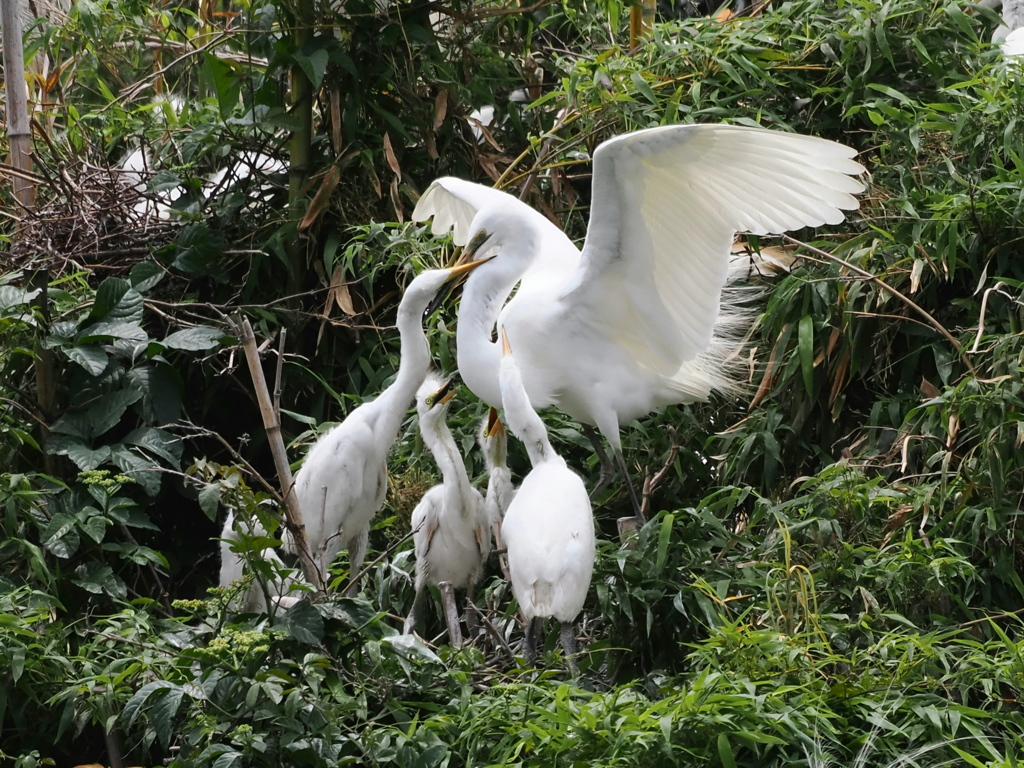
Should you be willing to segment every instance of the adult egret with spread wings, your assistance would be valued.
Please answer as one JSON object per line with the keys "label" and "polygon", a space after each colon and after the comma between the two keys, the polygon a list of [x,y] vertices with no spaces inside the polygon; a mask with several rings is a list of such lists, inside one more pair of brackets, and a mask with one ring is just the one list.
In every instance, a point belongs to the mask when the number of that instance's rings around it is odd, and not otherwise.
{"label": "adult egret with spread wings", "polygon": [[591,503],[583,481],[551,447],[543,421],[532,408],[506,334],[502,331],[504,354],[499,366],[499,384],[505,407],[505,418],[510,430],[524,443],[533,468],[521,484],[507,510],[502,526],[513,590],[526,622],[525,656],[531,664],[535,658],[541,618],[553,616],[561,623],[560,639],[569,665],[575,672],[576,647],[574,621],[582,608],[590,585],[596,549]]}
{"label": "adult egret with spread wings", "polygon": [[[466,246],[464,259],[492,253],[496,256],[467,279],[459,313],[457,337],[459,371],[468,388],[492,407],[503,404],[498,375],[502,349],[492,340],[495,326],[508,332],[531,404],[538,410],[554,404],[575,419],[602,432],[613,449],[639,516],[639,504],[630,486],[621,453],[620,425],[665,405],[706,400],[713,390],[730,391],[737,386],[724,363],[735,348],[737,308],[723,298],[734,234],[743,231],[760,235],[843,221],[844,211],[856,209],[862,185],[851,177],[864,171],[851,148],[819,138],[758,128],[724,125],[675,125],[638,131],[603,142],[594,153],[590,222],[582,252],[546,217],[507,193],[451,177],[436,180],[421,197],[412,216],[421,221],[433,217],[432,232],[453,231],[454,243]],[[604,462],[600,487],[611,477]],[[505,303],[518,283],[517,295]]]}
{"label": "adult egret with spread wings", "polygon": [[491,549],[491,529],[484,498],[470,482],[462,456],[445,420],[450,401],[455,391],[450,381],[444,382],[435,375],[428,375],[416,395],[422,437],[441,471],[442,483],[429,489],[414,510],[411,518],[416,562],[416,594],[412,610],[405,623],[404,632],[411,633],[418,621],[426,586],[449,581],[454,589],[471,590],[479,579]]}
{"label": "adult egret with spread wings", "polygon": [[406,289],[398,308],[397,324],[401,341],[400,363],[396,378],[376,399],[353,410],[343,422],[329,431],[313,445],[295,479],[295,491],[312,556],[323,577],[330,562],[342,548],[349,548],[351,581],[345,591],[352,592],[365,555],[371,519],[384,504],[387,488],[387,455],[397,436],[408,407],[427,374],[431,358],[423,327],[423,316],[432,299],[444,283],[478,267],[482,261],[444,270],[428,270],[417,276]]}

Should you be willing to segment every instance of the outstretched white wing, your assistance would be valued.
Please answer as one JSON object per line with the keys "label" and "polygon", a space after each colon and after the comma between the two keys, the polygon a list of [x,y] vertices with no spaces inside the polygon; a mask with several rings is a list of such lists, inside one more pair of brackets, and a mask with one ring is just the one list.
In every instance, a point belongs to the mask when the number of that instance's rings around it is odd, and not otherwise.
{"label": "outstretched white wing", "polygon": [[695,359],[710,343],[728,270],[731,245],[736,232],[766,234],[843,221],[844,211],[856,209],[862,185],[851,177],[864,171],[851,148],[824,139],[764,129],[725,125],[664,126],[623,135],[600,145],[594,155],[593,192],[589,227],[579,270],[563,294],[574,315],[606,329],[607,337],[626,347],[640,364],[671,377],[683,362]]}
{"label": "outstretched white wing", "polygon": [[436,235],[442,235],[453,229],[453,242],[458,246],[465,246],[468,242],[471,223],[476,214],[484,208],[502,207],[508,210],[521,210],[521,215],[544,218],[538,212],[512,195],[497,189],[453,177],[442,177],[434,181],[419,199],[412,215],[413,221],[424,221],[433,217],[431,232]]}
{"label": "outstretched white wing", "polygon": [[433,217],[431,232],[437,236],[452,230],[454,245],[463,246],[467,244],[472,221],[478,212],[486,208],[498,208],[518,215],[525,221],[531,221],[553,247],[545,248],[523,277],[523,289],[528,291],[532,282],[544,284],[552,276],[570,275],[579,263],[579,251],[556,225],[532,207],[510,194],[493,188],[453,177],[443,177],[434,181],[422,195],[413,212],[413,221],[424,221]]}

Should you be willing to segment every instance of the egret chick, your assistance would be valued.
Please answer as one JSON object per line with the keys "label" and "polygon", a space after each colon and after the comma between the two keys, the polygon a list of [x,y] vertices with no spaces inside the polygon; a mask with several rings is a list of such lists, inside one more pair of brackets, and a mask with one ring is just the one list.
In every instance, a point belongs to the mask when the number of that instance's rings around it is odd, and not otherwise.
{"label": "egret chick", "polygon": [[[229,609],[241,613],[255,612],[267,614],[271,604],[285,608],[291,607],[301,599],[301,594],[309,587],[298,586],[304,584],[295,572],[283,575],[287,567],[271,546],[259,552],[259,557],[270,565],[271,573],[264,586],[255,578],[238,594],[232,598]],[[251,523],[237,522],[233,511],[229,511],[221,533],[220,549],[221,561],[219,584],[221,588],[229,588],[234,583],[244,578],[247,558],[234,549],[242,539],[241,525],[245,534],[250,537],[267,537],[267,532],[256,520]]]}
{"label": "egret chick", "polygon": [[507,511],[502,525],[513,589],[526,622],[525,657],[530,664],[536,657],[540,618],[553,616],[561,623],[560,639],[570,668],[577,673],[574,657],[577,653],[574,623],[583,606],[590,584],[596,552],[596,546],[591,503],[583,481],[552,448],[542,421],[531,405],[504,330],[502,336],[504,352],[498,373],[508,428],[524,443],[533,468],[521,484]]}
{"label": "egret chick", "polygon": [[[455,244],[466,245],[464,259],[493,252],[496,257],[467,280],[458,316],[457,340],[459,373],[471,391],[494,408],[503,405],[498,368],[503,353],[492,335],[497,324],[512,340],[525,389],[534,410],[556,405],[573,418],[600,431],[612,447],[639,518],[642,514],[621,454],[620,426],[666,405],[706,400],[714,390],[731,392],[739,387],[728,363],[746,323],[744,310],[724,291],[734,234],[744,231],[760,235],[843,221],[844,211],[856,209],[862,185],[851,177],[864,171],[851,148],[819,138],[753,127],[703,124],[665,126],[629,133],[604,142],[594,152],[590,224],[582,251],[545,216],[507,193],[455,178],[439,178],[423,193],[412,215],[416,221],[433,217],[432,232],[452,230]],[[591,429],[588,433],[602,459],[601,489],[613,473]],[[505,302],[519,283],[515,298]]]}
{"label": "egret chick", "polygon": [[487,419],[482,421],[478,437],[478,443],[484,456],[488,477],[485,505],[495,538],[496,549],[505,549],[501,534],[501,525],[505,514],[516,492],[507,463],[507,435],[495,409],[490,407]]}
{"label": "egret chick", "polygon": [[428,490],[413,512],[411,520],[416,561],[416,595],[411,613],[406,621],[404,632],[411,633],[417,624],[427,586],[450,582],[453,588],[471,591],[479,579],[490,551],[490,522],[483,497],[471,484],[461,455],[445,420],[455,390],[450,381],[445,383],[438,376],[428,375],[416,395],[421,433],[425,444],[432,454],[442,474],[442,483]]}
{"label": "egret chick", "polygon": [[329,564],[341,549],[348,548],[351,580],[345,593],[353,594],[357,586],[355,579],[364,561],[371,519],[384,504],[387,490],[387,455],[397,436],[409,405],[428,372],[431,358],[423,326],[424,313],[440,287],[447,281],[484,263],[480,261],[445,270],[428,270],[417,276],[408,286],[398,308],[397,324],[401,341],[400,363],[395,380],[374,400],[359,406],[340,424],[323,435],[312,447],[295,479],[295,491],[312,557],[324,579]]}

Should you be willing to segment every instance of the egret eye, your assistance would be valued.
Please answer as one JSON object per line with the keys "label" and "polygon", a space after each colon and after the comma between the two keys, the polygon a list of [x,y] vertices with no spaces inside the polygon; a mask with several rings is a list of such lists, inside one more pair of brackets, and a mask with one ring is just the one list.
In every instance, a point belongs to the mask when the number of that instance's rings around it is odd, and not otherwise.
{"label": "egret eye", "polygon": [[464,249],[464,253],[472,254],[482,246],[490,236],[486,229],[482,229],[477,232]]}

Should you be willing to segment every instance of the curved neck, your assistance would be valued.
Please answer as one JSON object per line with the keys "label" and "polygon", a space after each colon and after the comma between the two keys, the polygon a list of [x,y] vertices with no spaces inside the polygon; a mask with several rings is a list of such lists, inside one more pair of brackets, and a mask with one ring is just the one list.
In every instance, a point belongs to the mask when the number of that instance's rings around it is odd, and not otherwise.
{"label": "curved neck", "polygon": [[536,254],[534,237],[525,236],[513,244],[499,246],[499,256],[477,269],[467,279],[459,308],[457,331],[457,353],[459,369],[465,383],[479,398],[492,407],[502,408],[502,400],[497,374],[501,356],[500,346],[492,339],[500,313],[516,285],[533,262]]}
{"label": "curved neck", "polygon": [[422,306],[410,307],[404,299],[399,307],[397,321],[401,344],[399,368],[395,379],[376,399],[383,407],[378,418],[378,429],[381,435],[391,435],[393,440],[397,435],[409,407],[415,396],[417,390],[428,373],[431,361],[430,351],[422,325]]}
{"label": "curved neck", "polygon": [[521,375],[512,356],[504,356],[500,363],[500,384],[504,405],[506,422],[510,429],[524,444],[532,465],[536,467],[557,457],[551,445],[543,422],[532,406],[523,385]]}
{"label": "curved neck", "polygon": [[[471,487],[466,468],[453,437],[445,421],[441,418],[425,424],[421,416],[421,433],[425,444],[431,452],[441,472],[444,485],[446,489],[464,495]],[[460,510],[465,510],[466,504],[458,505]]]}

